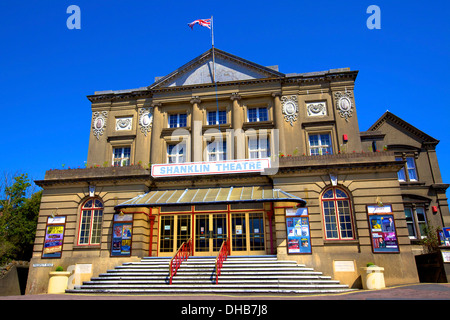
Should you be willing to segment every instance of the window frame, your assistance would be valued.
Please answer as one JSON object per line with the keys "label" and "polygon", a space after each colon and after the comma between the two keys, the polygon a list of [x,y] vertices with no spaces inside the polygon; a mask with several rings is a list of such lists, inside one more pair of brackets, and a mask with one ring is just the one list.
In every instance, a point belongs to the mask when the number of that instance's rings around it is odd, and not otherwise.
{"label": "window frame", "polygon": [[[316,132],[312,133],[308,133],[308,140],[307,138],[309,154],[311,156],[321,155],[325,155],[327,154],[332,155],[333,153],[333,145],[332,136],[330,132]],[[318,146],[311,146],[311,137],[312,137],[317,135],[318,139]],[[322,144],[322,136],[326,136],[324,135],[328,136],[329,144]],[[315,150],[319,150],[318,154],[313,154],[312,151]],[[326,151],[327,148],[330,152]],[[323,150],[323,149],[325,149],[325,154]]]}
{"label": "window frame", "polygon": [[[84,201],[80,208],[79,222],[77,242],[77,246],[93,246],[91,247],[101,246],[102,240],[102,229],[104,208],[104,204],[102,200],[96,197],[90,197]],[[89,226],[89,229],[84,231],[88,233],[87,237],[89,242],[85,243],[84,241],[82,244],[82,235],[85,224],[84,223],[85,212],[90,221],[88,222]],[[96,211],[99,211],[99,221],[95,222],[95,217]],[[92,201],[92,207],[86,207],[89,201]],[[93,237],[98,237],[98,243],[93,241]],[[98,201],[102,206],[96,206]],[[85,236],[83,236],[83,242],[84,240]]]}
{"label": "window frame", "polygon": [[[406,204],[404,206],[405,218],[408,224],[412,224],[414,231],[414,236],[410,235],[408,230],[408,235],[411,240],[418,240],[423,239],[427,237],[425,230],[428,226],[427,213],[426,215],[427,210],[427,206],[424,204]],[[406,215],[406,210],[410,210],[411,214],[412,222],[408,222]],[[424,215],[423,216],[423,219],[419,219],[419,215]],[[423,211],[419,214],[418,209]]]}
{"label": "window frame", "polygon": [[[206,117],[206,121],[207,125],[220,125],[227,124],[227,111],[225,110],[219,110],[217,113],[217,110],[210,110],[209,112],[208,110]],[[210,114],[212,119],[213,116],[211,115],[214,114],[214,121],[212,122],[210,122]]]}
{"label": "window frame", "polygon": [[[269,109],[266,105],[265,107],[248,107],[247,110],[247,122],[252,123],[258,122],[269,121]],[[250,110],[256,110],[256,117],[254,120],[250,120],[254,117],[250,118]],[[265,110],[266,118],[265,120],[261,120],[260,110],[263,109]]]}
{"label": "window frame", "polygon": [[[349,241],[356,240],[356,236],[351,197],[347,191],[342,188],[338,187],[329,187],[324,190],[320,198],[321,204],[324,232],[324,236],[325,240],[330,241],[340,241],[338,240]],[[327,222],[324,202],[333,203],[334,219],[335,225],[335,229],[328,230],[327,226]],[[347,203],[348,213],[344,213],[341,215],[337,209],[339,201],[346,201]],[[351,228],[349,229],[347,228],[345,232],[351,232],[352,237],[343,237],[342,223],[350,223]],[[344,197],[336,197],[336,191],[338,190],[346,195]],[[333,197],[329,198],[324,198],[325,194],[331,190]],[[341,221],[341,217],[345,217],[346,216],[350,216],[350,221]],[[328,235],[328,231],[330,231],[332,235],[336,233],[338,237],[332,237]]]}
{"label": "window frame", "polygon": [[[118,167],[130,166],[131,164],[131,146],[114,146],[112,152],[112,162],[113,166]],[[116,159],[116,154],[115,150],[121,149],[120,156],[121,157],[117,158]],[[129,149],[129,157],[127,158],[125,156],[125,149]],[[120,163],[118,164],[116,164],[117,160],[118,159],[119,159]],[[126,161],[127,160],[127,163],[125,164],[122,162]]]}
{"label": "window frame", "polygon": [[[416,155],[411,155],[406,154],[402,155],[398,155],[395,157],[396,161],[402,161],[405,163],[403,167],[397,172],[398,181],[401,182],[419,182],[419,177],[417,169],[417,165],[416,161],[417,157]],[[411,178],[411,172],[409,171],[413,171],[414,173],[415,178]],[[411,167],[409,166],[411,161],[412,161],[413,166]],[[407,161],[410,160],[409,162]]]}
{"label": "window frame", "polygon": [[[248,136],[247,141],[247,145],[248,159],[258,159],[269,158],[271,155],[271,139],[269,135],[265,135],[265,139],[261,139],[261,137],[259,133],[258,135],[254,135]],[[251,149],[251,141],[257,141],[256,148],[257,149]],[[266,148],[261,148],[261,143],[260,145],[261,140],[267,141],[266,142]],[[257,152],[259,156],[255,158],[251,156],[251,154]],[[266,155],[263,157],[261,156],[262,152],[266,152]]]}
{"label": "window frame", "polygon": [[[173,114],[169,114],[167,119],[168,123],[168,128],[182,128],[187,127],[188,120],[187,117],[187,113],[171,113]],[[180,121],[180,117],[181,115],[185,116],[185,125],[182,126]],[[176,117],[176,126],[172,126],[172,120],[171,122],[172,117]]]}
{"label": "window frame", "polygon": [[[186,148],[187,144],[183,141],[175,144],[171,143],[167,143],[166,152],[166,163],[169,164],[176,164],[188,162],[186,161],[187,153],[186,155],[187,150]],[[168,150],[172,147],[176,150],[176,154],[171,154]],[[170,162],[169,159],[171,158],[175,158],[177,160],[174,162]],[[183,159],[183,161],[180,161],[181,156]],[[183,150],[183,153],[180,153],[180,150]]]}
{"label": "window frame", "polygon": [[[223,161],[227,160],[227,141],[224,139],[216,139],[213,141],[207,141],[206,146],[206,160],[209,162],[219,161]],[[210,158],[213,155],[217,158],[213,160]],[[210,148],[214,148],[212,149],[216,151],[210,151]],[[222,156],[222,159],[219,157]],[[222,144],[221,148],[220,144]]]}

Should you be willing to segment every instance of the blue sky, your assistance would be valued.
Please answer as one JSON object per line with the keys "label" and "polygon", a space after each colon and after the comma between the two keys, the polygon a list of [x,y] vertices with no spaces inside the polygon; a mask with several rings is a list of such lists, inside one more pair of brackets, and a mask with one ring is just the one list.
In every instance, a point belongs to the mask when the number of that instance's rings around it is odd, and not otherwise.
{"label": "blue sky", "polygon": [[[449,92],[450,50],[450,1],[335,1],[331,0],[305,1],[244,1],[151,1],[57,0],[23,1],[1,0],[0,5],[0,106],[3,118],[2,125],[0,171],[27,172],[34,180],[43,179],[46,169],[83,166],[87,156],[91,117],[90,103],[86,96],[102,90],[116,90],[148,86],[159,76],[165,75],[209,49],[211,45],[210,30],[196,26],[192,32],[186,23],[214,15],[215,46],[220,49],[265,66],[278,65],[282,73],[319,71],[343,67],[359,70],[355,91],[357,113],[361,132],[367,130],[387,109],[433,137],[440,140],[437,151],[444,182],[450,183],[450,136],[448,132],[450,113]],[[381,8],[381,30],[369,30],[366,25],[368,7],[373,4]],[[70,16],[66,11],[71,4],[81,8],[81,30],[69,30],[65,23]]]}

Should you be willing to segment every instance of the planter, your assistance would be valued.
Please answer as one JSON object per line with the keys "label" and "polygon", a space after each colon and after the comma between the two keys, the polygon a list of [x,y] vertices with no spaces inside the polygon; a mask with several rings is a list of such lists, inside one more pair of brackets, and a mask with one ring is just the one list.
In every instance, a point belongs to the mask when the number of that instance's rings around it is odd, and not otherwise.
{"label": "planter", "polygon": [[71,274],[71,272],[70,272],[59,271],[49,272],[50,278],[48,286],[48,294],[63,294],[67,288],[68,286],[68,279]]}
{"label": "planter", "polygon": [[361,274],[363,288],[366,289],[372,290],[385,288],[384,271],[384,267],[372,266],[370,267],[366,267],[360,268],[364,271]]}

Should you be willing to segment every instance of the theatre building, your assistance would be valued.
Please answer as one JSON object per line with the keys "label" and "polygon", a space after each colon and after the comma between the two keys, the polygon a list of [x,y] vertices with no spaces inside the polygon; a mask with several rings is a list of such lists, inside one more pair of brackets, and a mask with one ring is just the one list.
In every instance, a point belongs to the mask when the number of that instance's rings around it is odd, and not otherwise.
{"label": "theatre building", "polygon": [[[88,96],[92,110],[89,145],[86,167],[47,171],[44,180],[35,182],[44,189],[27,288],[29,294],[46,293],[50,273],[59,265],[66,269],[76,265],[88,266],[93,277],[126,262],[140,261],[144,257],[173,257],[182,244],[192,238],[192,256],[216,257],[224,241],[229,239],[231,256],[275,255],[279,260],[294,260],[352,287],[357,286],[363,268],[370,262],[383,267],[386,286],[419,282],[414,256],[421,253],[422,247],[417,243],[425,234],[425,226],[450,226],[450,218],[446,195],[447,184],[442,183],[436,152],[438,141],[384,109],[368,110],[357,104],[354,89],[358,72],[345,68],[309,73],[283,74],[274,66],[263,66],[215,48],[206,52],[148,86],[135,89],[97,92]],[[357,112],[378,114],[372,127],[360,131]]]}

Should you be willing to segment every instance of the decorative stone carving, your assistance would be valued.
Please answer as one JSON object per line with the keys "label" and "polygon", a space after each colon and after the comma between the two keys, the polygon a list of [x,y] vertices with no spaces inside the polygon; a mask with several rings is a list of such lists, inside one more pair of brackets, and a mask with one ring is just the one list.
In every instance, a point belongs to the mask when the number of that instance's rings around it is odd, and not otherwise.
{"label": "decorative stone carving", "polygon": [[94,112],[93,115],[93,123],[92,127],[94,136],[99,140],[100,136],[103,135],[106,125],[108,115],[108,111],[104,111],[100,112]]}
{"label": "decorative stone carving", "polygon": [[146,136],[152,126],[153,118],[153,109],[152,107],[149,107],[145,108],[141,108],[139,111],[139,121],[140,131]]}
{"label": "decorative stone carving", "polygon": [[307,115],[311,117],[320,116],[326,116],[327,114],[326,103],[325,101],[323,102],[314,102],[306,103]]}
{"label": "decorative stone carving", "polygon": [[132,117],[128,117],[126,118],[116,118],[116,131],[129,130],[133,129],[132,128]]}
{"label": "decorative stone carving", "polygon": [[230,98],[233,102],[235,100],[239,100],[241,99],[241,95],[240,97],[239,93],[232,93]]}
{"label": "decorative stone carving", "polygon": [[334,95],[335,97],[337,109],[339,112],[341,117],[345,119],[348,123],[348,118],[352,117],[353,109],[352,97],[352,93],[350,92],[336,92]]}
{"label": "decorative stone carving", "polygon": [[282,112],[287,122],[290,122],[291,126],[293,126],[293,121],[294,123],[297,119],[299,107],[298,109],[298,103],[297,101],[298,99],[296,95],[292,95],[294,96],[287,96],[289,97],[284,96],[281,98],[282,104]]}
{"label": "decorative stone carving", "polygon": [[201,103],[201,99],[197,96],[194,96],[190,101],[191,104],[199,104]]}

